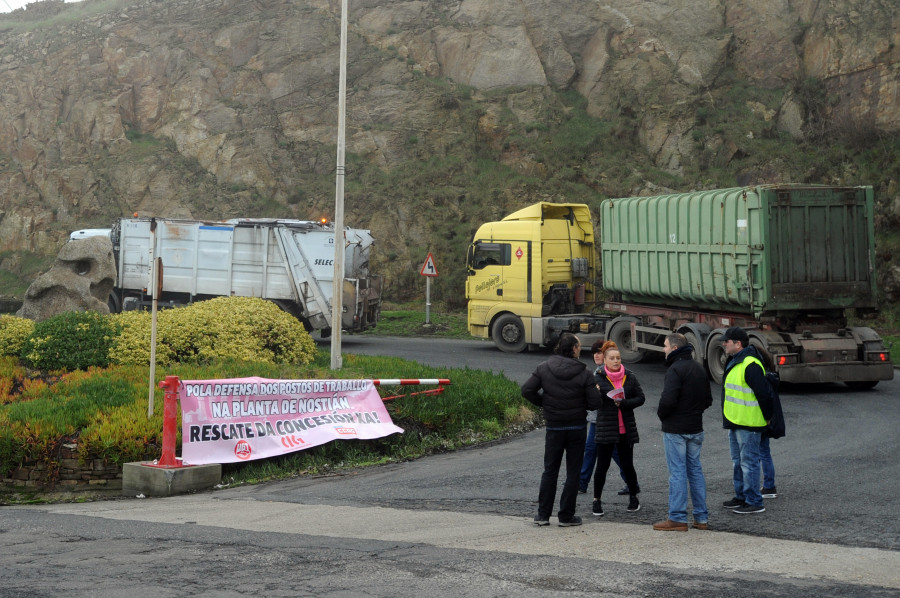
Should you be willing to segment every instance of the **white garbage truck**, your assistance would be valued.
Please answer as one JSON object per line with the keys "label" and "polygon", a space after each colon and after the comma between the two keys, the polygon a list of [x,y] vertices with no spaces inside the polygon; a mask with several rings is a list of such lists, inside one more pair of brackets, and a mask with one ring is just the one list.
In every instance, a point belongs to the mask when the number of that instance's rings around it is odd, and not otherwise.
{"label": "white garbage truck", "polygon": [[[109,300],[110,311],[116,313],[124,310],[145,309],[152,304],[149,287],[151,264],[160,257],[162,266],[162,288],[158,296],[159,307],[174,307],[220,296],[258,297],[272,301],[299,319],[310,332],[319,331],[324,337],[330,334],[333,291],[335,230],[331,223],[299,220],[240,218],[221,222],[142,217],[117,219],[109,233],[116,262],[118,280]],[[343,232],[344,260],[342,330],[357,332],[375,327],[381,308],[382,277],[369,274],[369,259],[374,240],[368,230],[346,228]]]}

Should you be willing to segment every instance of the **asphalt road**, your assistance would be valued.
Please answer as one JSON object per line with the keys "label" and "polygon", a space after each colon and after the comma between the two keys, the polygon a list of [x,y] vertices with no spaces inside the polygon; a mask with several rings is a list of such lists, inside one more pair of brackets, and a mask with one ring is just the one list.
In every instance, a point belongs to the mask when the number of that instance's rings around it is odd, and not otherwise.
{"label": "asphalt road", "polygon": [[[900,383],[896,380],[861,393],[836,385],[782,391],[789,436],[773,443],[781,497],[768,501],[766,514],[737,516],[717,506],[731,495],[731,465],[718,412],[707,412],[703,460],[709,489],[711,532],[657,533],[648,526],[666,513],[666,477],[659,426],[654,414],[665,367],[659,361],[635,366],[649,401],[637,412],[641,441],[636,450],[636,466],[642,488],[642,511],[627,514],[625,500],[611,492],[620,486],[613,471],[604,497],[608,515],[598,519],[589,515],[589,494],[578,499],[585,526],[574,528],[532,526],[542,455],[542,429],[504,442],[413,461],[316,478],[303,478],[174,498],[1,508],[0,518],[0,596],[235,596],[242,594],[277,596],[725,596],[897,596],[900,592],[900,467],[897,463]],[[400,355],[435,365],[491,369],[521,383],[547,353],[504,355],[489,344],[470,341],[344,337],[344,352]]]}
{"label": "asphalt road", "polygon": [[[842,384],[784,385],[780,389],[787,427],[786,438],[771,441],[779,498],[767,501],[767,514],[747,520],[718,507],[733,495],[732,469],[726,431],[722,429],[720,390],[713,387],[714,403],[704,417],[705,438],[702,457],[708,490],[708,500],[716,529],[771,537],[900,550],[900,379],[896,378],[865,391],[852,390]],[[389,354],[439,366],[490,369],[522,384],[537,364],[549,357],[548,351],[519,354],[501,353],[489,342],[454,340],[373,338],[364,336],[346,339],[343,352],[366,354]],[[665,518],[667,510],[667,476],[661,430],[656,412],[666,366],[660,358],[627,366],[638,374],[648,402],[635,412],[641,441],[635,448],[635,464],[642,491],[642,511],[628,515],[626,520],[650,523]],[[515,442],[529,443],[518,466],[521,470],[524,497],[531,499],[524,488],[536,489],[542,462],[542,431]],[[603,500],[623,511],[628,497],[616,497],[611,491],[622,486],[614,471],[610,473]],[[581,359],[592,365],[589,354],[585,351]],[[586,502],[583,512],[591,507]]]}

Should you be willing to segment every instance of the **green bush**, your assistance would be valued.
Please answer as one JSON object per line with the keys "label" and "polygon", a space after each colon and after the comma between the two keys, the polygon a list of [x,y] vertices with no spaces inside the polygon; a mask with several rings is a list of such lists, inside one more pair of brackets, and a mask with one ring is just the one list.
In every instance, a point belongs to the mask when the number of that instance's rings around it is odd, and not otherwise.
{"label": "green bush", "polygon": [[[158,314],[156,363],[161,365],[222,359],[263,363],[309,363],[315,356],[315,343],[298,320],[271,302],[257,298],[239,297],[222,297],[180,308],[162,311]],[[149,363],[151,316],[146,312],[124,312],[113,317],[122,330],[110,348],[109,356],[111,363],[125,365],[141,365]]]}
{"label": "green bush", "polygon": [[19,357],[25,365],[33,368],[52,371],[59,370],[74,371],[92,366],[105,367],[109,365],[109,352],[113,339],[118,333],[118,329],[109,317],[89,310],[88,312],[67,312],[35,324],[33,332],[24,340]]}
{"label": "green bush", "polygon": [[0,356],[18,356],[27,337],[33,332],[34,324],[33,320],[7,315],[0,315]]}
{"label": "green bush", "polygon": [[[110,316],[120,329],[120,334],[114,339],[109,351],[110,364],[119,365],[145,365],[150,363],[151,313],[144,311],[128,311]],[[173,352],[169,345],[159,340],[159,323],[157,323],[157,334],[156,361],[157,365],[167,365],[176,361]]]}

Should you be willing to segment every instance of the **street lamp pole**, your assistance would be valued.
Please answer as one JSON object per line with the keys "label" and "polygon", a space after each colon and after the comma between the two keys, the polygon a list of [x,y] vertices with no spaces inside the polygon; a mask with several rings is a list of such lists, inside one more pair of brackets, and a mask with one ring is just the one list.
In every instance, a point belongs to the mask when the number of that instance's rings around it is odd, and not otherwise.
{"label": "street lamp pole", "polygon": [[348,0],[341,0],[340,61],[339,88],[336,181],[336,192],[334,222],[334,265],[331,334],[331,370],[338,370],[342,368],[341,340],[343,301],[344,255],[345,244],[344,235],[344,197],[345,161],[346,80],[348,9]]}

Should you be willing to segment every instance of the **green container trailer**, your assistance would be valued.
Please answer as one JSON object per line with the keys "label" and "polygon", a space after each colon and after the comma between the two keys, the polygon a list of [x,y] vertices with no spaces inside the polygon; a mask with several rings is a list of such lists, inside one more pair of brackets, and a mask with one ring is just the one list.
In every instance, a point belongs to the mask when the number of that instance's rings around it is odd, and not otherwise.
{"label": "green container trailer", "polygon": [[727,309],[763,318],[770,316],[791,316],[799,312],[829,312],[850,307],[869,309],[876,307],[874,262],[873,196],[871,187],[832,187],[781,185],[760,186],[657,196],[605,200],[601,207],[601,258],[604,289],[619,294],[624,301],[718,310]]}
{"label": "green container trailer", "polygon": [[741,188],[605,200],[600,207],[600,246],[603,287],[615,297],[603,307],[620,314],[606,329],[606,336],[624,348],[623,359],[637,361],[649,350],[658,350],[666,331],[684,332],[695,349],[695,359],[707,365],[714,380],[720,381],[725,358],[720,339],[724,328],[737,325],[747,328],[752,342],[786,382],[844,381],[853,386],[868,387],[894,376],[889,356],[879,336],[868,327],[848,327],[844,309],[853,308],[862,313],[877,308],[874,261],[873,188],[802,185],[764,185]]}

